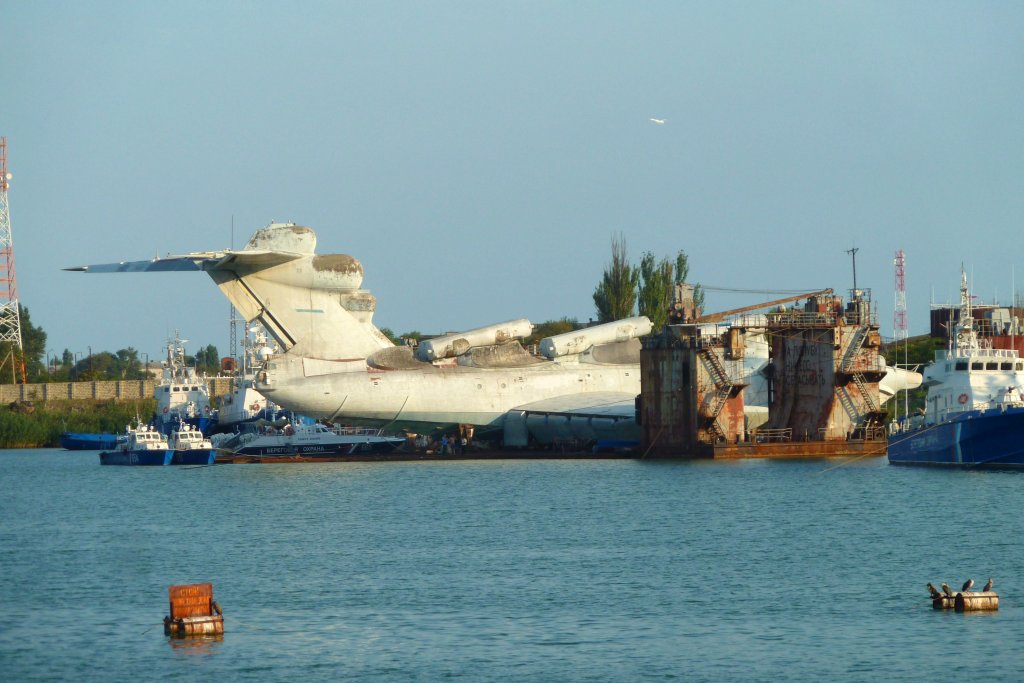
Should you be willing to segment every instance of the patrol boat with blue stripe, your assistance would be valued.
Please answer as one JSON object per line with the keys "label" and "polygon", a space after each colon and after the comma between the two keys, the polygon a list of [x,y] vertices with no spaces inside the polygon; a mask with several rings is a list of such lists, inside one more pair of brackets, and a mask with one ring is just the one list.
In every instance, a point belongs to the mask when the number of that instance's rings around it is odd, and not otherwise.
{"label": "patrol boat with blue stripe", "polygon": [[988,341],[979,337],[972,314],[966,275],[962,270],[959,315],[946,350],[936,351],[936,358],[925,370],[923,384],[928,390],[925,414],[913,421],[894,424],[888,445],[888,456],[890,464],[948,466],[969,468],[990,467],[1024,467],[1024,397],[1020,388],[1024,382],[1024,361],[1014,349],[993,349]]}

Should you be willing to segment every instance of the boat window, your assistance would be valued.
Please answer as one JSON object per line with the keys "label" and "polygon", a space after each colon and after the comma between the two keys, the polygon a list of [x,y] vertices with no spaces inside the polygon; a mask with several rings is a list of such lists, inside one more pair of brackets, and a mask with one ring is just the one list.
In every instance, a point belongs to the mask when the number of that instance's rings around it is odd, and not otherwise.
{"label": "boat window", "polygon": [[1024,371],[1024,362],[1017,362],[1016,365],[1016,370],[1019,371]]}
{"label": "boat window", "polygon": [[998,363],[994,362],[988,362],[986,365],[986,370],[997,370],[998,368]]}
{"label": "boat window", "polygon": [[1009,362],[1002,362],[1000,365],[1000,369],[1003,370],[1012,370],[1013,368],[1013,364]]}
{"label": "boat window", "polygon": [[982,370],[984,365],[982,362],[976,361],[971,363],[971,370]]}
{"label": "boat window", "polygon": [[176,386],[176,387],[173,388],[174,393],[175,392],[180,392],[181,390],[181,388]]}
{"label": "boat window", "polygon": [[967,362],[965,361],[960,361],[956,362],[956,368],[955,366],[956,371],[965,371],[968,369],[967,366]]}
{"label": "boat window", "polygon": [[168,387],[164,389],[164,393],[169,393],[170,389],[169,387]]}

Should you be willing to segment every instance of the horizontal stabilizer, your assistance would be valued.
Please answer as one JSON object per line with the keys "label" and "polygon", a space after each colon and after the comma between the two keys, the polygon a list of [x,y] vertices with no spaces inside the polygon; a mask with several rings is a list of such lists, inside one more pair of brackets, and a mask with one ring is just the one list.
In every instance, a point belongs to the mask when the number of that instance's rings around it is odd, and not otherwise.
{"label": "horizontal stabilizer", "polygon": [[259,251],[252,251],[197,252],[189,254],[163,257],[149,260],[89,265],[65,268],[66,271],[96,273],[194,271],[231,270],[233,266],[243,266],[250,269],[256,269],[274,266],[300,258],[303,255],[263,250]]}

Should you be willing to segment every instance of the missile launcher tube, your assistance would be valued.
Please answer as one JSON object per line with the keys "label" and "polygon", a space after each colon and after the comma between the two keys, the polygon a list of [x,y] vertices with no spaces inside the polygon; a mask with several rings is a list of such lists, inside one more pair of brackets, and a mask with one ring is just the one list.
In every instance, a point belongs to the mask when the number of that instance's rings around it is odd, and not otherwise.
{"label": "missile launcher tube", "polygon": [[649,334],[652,328],[651,321],[644,315],[620,320],[557,335],[543,339],[539,346],[539,352],[547,358],[552,359],[563,356],[581,353],[596,345],[624,341]]}
{"label": "missile launcher tube", "polygon": [[427,362],[460,355],[475,347],[499,344],[517,338],[529,336],[532,332],[533,327],[528,319],[518,319],[471,330],[459,333],[455,333],[420,342],[416,354],[417,358]]}

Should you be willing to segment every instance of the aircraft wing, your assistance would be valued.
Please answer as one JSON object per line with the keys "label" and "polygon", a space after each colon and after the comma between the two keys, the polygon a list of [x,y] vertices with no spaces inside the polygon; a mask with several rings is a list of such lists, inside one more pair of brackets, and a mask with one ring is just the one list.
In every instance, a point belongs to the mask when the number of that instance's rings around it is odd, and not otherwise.
{"label": "aircraft wing", "polygon": [[623,392],[593,392],[589,393],[572,394],[549,398],[518,406],[512,410],[526,412],[532,414],[586,416],[615,419],[628,418],[632,420],[635,416],[635,395]]}
{"label": "aircraft wing", "polygon": [[303,257],[302,254],[265,250],[245,250],[243,251],[198,252],[182,255],[171,255],[144,261],[131,261],[115,263],[89,265],[65,268],[66,271],[95,273],[150,272],[232,270],[233,266],[260,267],[270,267]]}

